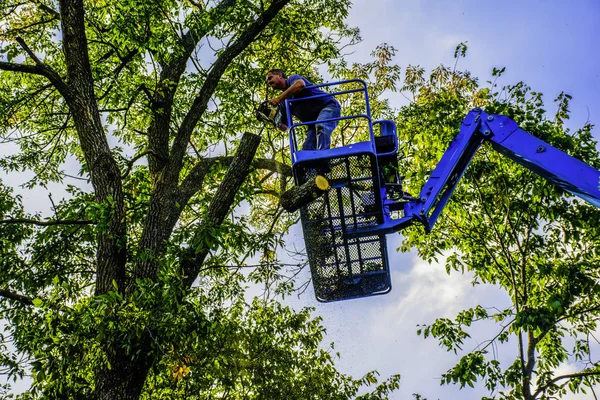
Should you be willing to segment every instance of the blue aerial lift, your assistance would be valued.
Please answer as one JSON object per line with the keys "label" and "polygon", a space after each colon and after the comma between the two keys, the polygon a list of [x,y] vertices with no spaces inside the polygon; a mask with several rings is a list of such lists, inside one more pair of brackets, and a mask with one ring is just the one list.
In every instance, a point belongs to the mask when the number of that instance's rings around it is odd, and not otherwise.
{"label": "blue aerial lift", "polygon": [[317,301],[328,302],[388,293],[391,289],[391,283],[385,234],[396,232],[416,222],[422,224],[427,232],[431,230],[478,148],[486,141],[497,151],[544,177],[561,188],[582,198],[600,208],[600,171],[572,157],[521,129],[516,122],[505,116],[489,114],[478,108],[471,110],[462,122],[460,130],[433,171],[418,197],[411,197],[402,192],[398,173],[382,173],[382,171],[397,171],[398,141],[394,122],[388,120],[372,121],[366,82],[354,79],[315,86],[326,87],[352,84],[351,89],[330,93],[335,96],[353,93],[363,93],[366,113],[341,117],[334,120],[363,119],[368,127],[370,140],[327,150],[313,151],[298,149],[296,137],[298,129],[315,121],[292,123],[290,108],[295,102],[306,101],[317,96],[286,100],[285,105],[288,122],[292,165],[295,184],[300,186],[320,175],[325,176],[329,182],[330,188],[300,210],[305,243]]}

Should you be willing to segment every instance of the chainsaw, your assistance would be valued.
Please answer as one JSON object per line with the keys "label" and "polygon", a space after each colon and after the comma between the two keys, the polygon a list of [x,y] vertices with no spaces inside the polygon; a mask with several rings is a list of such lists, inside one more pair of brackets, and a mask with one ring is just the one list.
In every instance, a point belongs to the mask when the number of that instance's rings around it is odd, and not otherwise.
{"label": "chainsaw", "polygon": [[269,103],[268,100],[264,100],[256,109],[256,118],[261,122],[271,125],[277,129],[282,122],[282,114],[281,110],[278,106],[274,106]]}

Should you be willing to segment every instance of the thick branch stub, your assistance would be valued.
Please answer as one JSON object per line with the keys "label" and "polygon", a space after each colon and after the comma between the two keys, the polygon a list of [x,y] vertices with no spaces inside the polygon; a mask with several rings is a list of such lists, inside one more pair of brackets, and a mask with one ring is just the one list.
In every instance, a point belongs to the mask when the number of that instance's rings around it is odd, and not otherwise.
{"label": "thick branch stub", "polygon": [[[261,136],[249,133],[245,133],[242,137],[236,153],[223,179],[211,201],[208,208],[207,213],[203,220],[203,229],[191,241],[195,243],[201,242],[201,235],[205,234],[205,229],[220,226],[229,213],[234,202],[237,194],[249,173],[251,169],[252,161],[260,143]],[[200,270],[204,261],[208,254],[209,250],[208,246],[200,246],[196,248],[190,247],[182,257],[182,268],[186,277],[184,282],[188,287],[192,285]]]}
{"label": "thick branch stub", "polygon": [[299,186],[295,186],[285,192],[281,195],[279,204],[288,212],[293,212],[315,200],[328,190],[330,186],[328,181],[324,176],[318,175],[312,180],[310,180]]}

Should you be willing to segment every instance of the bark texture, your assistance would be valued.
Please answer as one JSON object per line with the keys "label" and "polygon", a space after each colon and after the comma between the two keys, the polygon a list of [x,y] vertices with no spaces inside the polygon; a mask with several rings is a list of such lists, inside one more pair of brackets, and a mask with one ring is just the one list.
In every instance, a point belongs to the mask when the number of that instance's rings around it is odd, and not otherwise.
{"label": "bark texture", "polygon": [[[251,164],[261,139],[259,135],[244,133],[236,154],[228,169],[222,182],[210,203],[207,214],[203,222],[205,230],[220,226],[230,211],[236,194],[245,180],[250,170]],[[198,248],[189,248],[183,257],[181,266],[185,276],[184,281],[187,287],[191,286],[195,280],[210,249],[205,246]],[[195,237],[192,242],[197,243],[199,238]],[[204,230],[198,233],[202,236]]]}
{"label": "bark texture", "polygon": [[97,202],[109,208],[110,219],[107,224],[108,228],[98,231],[96,294],[104,294],[113,288],[113,280],[119,288],[124,285],[125,277],[126,249],[127,249],[124,201],[120,171],[109,147],[107,138],[104,132],[94,90],[94,82],[90,65],[84,21],[84,6],[82,0],[60,0],[60,6],[63,49],[65,56],[68,80],[64,95],[74,119],[81,148],[84,154],[89,171]]}
{"label": "bark texture", "polygon": [[313,179],[308,181],[302,185],[293,187],[282,194],[281,194],[279,203],[282,207],[284,209],[289,212],[293,212],[299,209],[313,201],[319,197],[328,190],[330,186],[328,181],[325,177],[318,175]]}

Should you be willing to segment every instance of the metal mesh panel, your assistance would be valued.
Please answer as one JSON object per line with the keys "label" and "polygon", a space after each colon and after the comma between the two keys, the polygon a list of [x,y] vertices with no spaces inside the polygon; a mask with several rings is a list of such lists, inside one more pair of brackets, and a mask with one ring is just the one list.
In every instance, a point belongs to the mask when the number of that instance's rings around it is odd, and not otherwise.
{"label": "metal mesh panel", "polygon": [[295,170],[300,185],[318,174],[325,175],[332,185],[329,191],[302,209],[301,216],[305,241],[316,297],[320,301],[333,301],[387,293],[391,289],[385,235],[378,235],[350,239],[344,234],[349,230],[381,223],[381,209],[375,157],[370,154],[359,154],[324,160],[315,160],[296,165]]}

